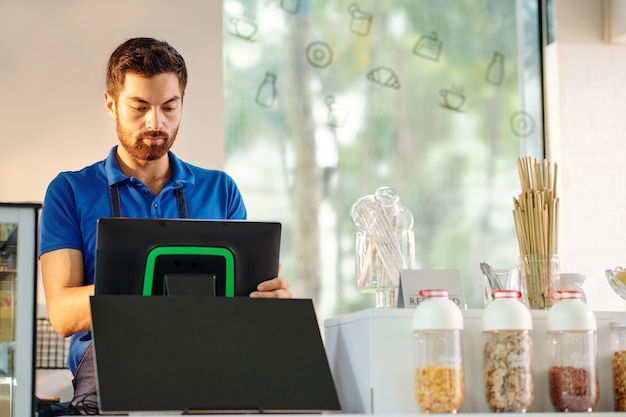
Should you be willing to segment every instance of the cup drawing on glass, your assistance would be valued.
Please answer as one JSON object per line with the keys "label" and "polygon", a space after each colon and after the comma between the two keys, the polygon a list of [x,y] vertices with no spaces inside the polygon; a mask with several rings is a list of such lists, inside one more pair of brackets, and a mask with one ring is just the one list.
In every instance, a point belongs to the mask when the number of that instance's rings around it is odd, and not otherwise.
{"label": "cup drawing on glass", "polygon": [[440,90],[440,94],[443,98],[443,103],[441,103],[442,107],[448,108],[448,109],[460,112],[466,98],[463,92],[463,88],[454,88],[450,89],[444,89]]}
{"label": "cup drawing on glass", "polygon": [[234,35],[240,38],[251,41],[258,29],[256,22],[248,18],[244,17],[234,17],[230,19],[230,32]]}
{"label": "cup drawing on glass", "polygon": [[348,9],[351,16],[350,27],[351,32],[357,35],[364,36],[368,35],[371,25],[373,15],[360,9],[360,7],[356,4],[351,4]]}
{"label": "cup drawing on glass", "polygon": [[399,201],[399,197],[390,187],[380,187],[374,194],[362,197],[355,202],[351,209],[351,218],[357,230],[355,234],[355,259],[356,287],[360,292],[376,294],[376,307],[395,307],[400,277],[400,269],[410,269],[415,267],[415,247],[413,227],[413,216],[410,210]]}

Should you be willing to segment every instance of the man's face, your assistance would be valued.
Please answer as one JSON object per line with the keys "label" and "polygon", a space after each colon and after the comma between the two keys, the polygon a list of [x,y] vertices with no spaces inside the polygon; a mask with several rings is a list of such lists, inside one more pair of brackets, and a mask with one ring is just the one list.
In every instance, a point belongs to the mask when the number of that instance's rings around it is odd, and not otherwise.
{"label": "man's face", "polygon": [[177,76],[173,73],[164,73],[148,78],[132,73],[127,73],[125,79],[124,87],[120,93],[117,102],[107,97],[107,107],[109,111],[116,120],[116,128],[121,145],[131,157],[138,161],[154,161],[165,155],[174,143],[180,122],[182,107],[182,95]]}

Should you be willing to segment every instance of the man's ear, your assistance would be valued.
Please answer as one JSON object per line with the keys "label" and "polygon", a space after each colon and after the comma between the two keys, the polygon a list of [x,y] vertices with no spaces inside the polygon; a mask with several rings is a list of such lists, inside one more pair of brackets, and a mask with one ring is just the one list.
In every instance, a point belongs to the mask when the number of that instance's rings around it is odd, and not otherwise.
{"label": "man's ear", "polygon": [[115,101],[112,96],[112,95],[105,91],[104,94],[105,106],[107,111],[111,117],[115,119],[116,117],[116,105]]}

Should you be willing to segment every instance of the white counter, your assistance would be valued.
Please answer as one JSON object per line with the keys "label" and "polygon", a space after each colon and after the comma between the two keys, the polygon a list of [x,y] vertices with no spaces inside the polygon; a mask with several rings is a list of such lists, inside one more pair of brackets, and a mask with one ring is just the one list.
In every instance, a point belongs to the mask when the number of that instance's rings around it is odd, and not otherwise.
{"label": "white counter", "polygon": [[[411,320],[414,309],[369,309],[325,320],[325,347],[343,410],[347,413],[400,414],[420,412],[413,395],[413,377]],[[464,310],[465,326],[463,341],[465,368],[465,400],[460,412],[489,413],[483,390],[482,349],[482,310]],[[535,398],[531,412],[553,412],[548,393],[548,366],[546,354],[547,347],[545,319],[547,311],[532,310],[533,323]],[[595,411],[613,412],[612,380],[609,337],[609,322],[615,320],[626,320],[626,312],[596,312],[598,331],[600,399]]]}
{"label": "white counter", "polygon": [[[128,416],[154,417],[177,416],[182,414],[157,413],[151,414],[138,413],[134,414],[132,413]],[[546,417],[547,413],[527,413],[525,414],[507,414],[507,417]],[[233,414],[193,414],[194,417],[233,417]],[[593,413],[593,417],[615,417],[615,413],[602,412],[600,413]],[[590,417],[589,413],[567,413],[567,417]],[[494,417],[495,413],[477,413],[472,415],[472,417]],[[302,414],[278,414],[282,417],[302,417]],[[384,417],[403,416],[405,415],[401,413],[387,413]],[[351,417],[366,417],[370,414],[351,414]],[[62,417],[76,417],[74,416],[59,416]],[[558,413],[562,417],[564,413]],[[269,415],[267,413],[258,415]],[[337,414],[329,414],[333,416]],[[552,414],[557,415],[557,412]]]}

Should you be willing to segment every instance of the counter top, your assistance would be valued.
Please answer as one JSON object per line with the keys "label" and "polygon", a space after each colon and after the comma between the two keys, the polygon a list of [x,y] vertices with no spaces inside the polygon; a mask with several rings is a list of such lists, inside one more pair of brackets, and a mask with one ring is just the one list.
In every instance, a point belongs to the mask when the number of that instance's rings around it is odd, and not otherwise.
{"label": "counter top", "polygon": [[[413,396],[412,338],[411,323],[414,309],[368,309],[328,319],[324,322],[326,350],[343,409],[347,413],[399,414],[420,412]],[[465,381],[465,398],[461,413],[491,413],[484,398],[482,352],[482,309],[463,310],[465,328],[463,332],[463,346]],[[548,395],[548,369],[546,331],[546,320],[547,310],[530,310],[533,321],[533,346],[535,397],[529,415],[554,411]],[[600,398],[595,412],[611,412],[613,408],[612,376],[610,351],[609,322],[616,320],[626,320],[626,312],[609,312],[603,311],[594,313],[598,324],[598,373],[600,389]]]}

